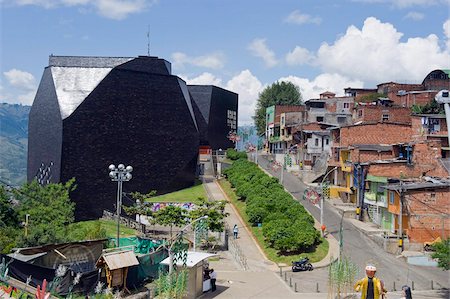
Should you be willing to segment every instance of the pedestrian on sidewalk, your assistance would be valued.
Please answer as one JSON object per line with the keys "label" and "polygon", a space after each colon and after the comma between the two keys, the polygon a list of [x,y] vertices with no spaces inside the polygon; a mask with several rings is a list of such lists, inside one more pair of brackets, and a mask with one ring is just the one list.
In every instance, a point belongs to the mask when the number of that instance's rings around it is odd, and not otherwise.
{"label": "pedestrian on sidewalk", "polygon": [[237,239],[238,237],[238,227],[236,223],[233,228],[233,231],[234,239]]}
{"label": "pedestrian on sidewalk", "polygon": [[216,283],[217,275],[215,271],[214,270],[214,269],[209,270],[211,271],[209,275],[211,280],[211,288],[212,292],[216,291]]}
{"label": "pedestrian on sidewalk", "polygon": [[402,287],[402,294],[403,296],[399,299],[412,299],[412,295],[411,288],[409,286],[405,285],[403,286]]}
{"label": "pedestrian on sidewalk", "polygon": [[375,265],[368,264],[365,269],[366,271],[366,277],[356,282],[354,288],[356,292],[361,292],[361,299],[383,299],[387,291],[385,290],[383,282],[379,278],[375,277],[376,269]]}

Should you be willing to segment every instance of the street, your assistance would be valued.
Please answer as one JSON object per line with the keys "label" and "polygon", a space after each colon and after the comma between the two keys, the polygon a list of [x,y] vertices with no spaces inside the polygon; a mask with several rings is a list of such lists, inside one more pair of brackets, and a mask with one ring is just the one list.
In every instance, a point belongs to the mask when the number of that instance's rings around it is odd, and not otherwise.
{"label": "street", "polygon": [[[361,232],[354,227],[351,223],[344,219],[343,228],[343,254],[348,257],[361,269],[359,275],[363,278],[365,265],[369,262],[374,263],[377,267],[377,276],[384,280],[386,288],[390,291],[394,289],[398,290],[405,284],[411,286],[413,281],[416,290],[429,290],[433,281],[434,288],[448,288],[450,284],[450,277],[448,271],[443,271],[438,268],[430,267],[421,267],[407,264],[404,260],[386,252]],[[283,179],[283,185],[316,219],[320,219],[320,210],[310,202],[302,200],[302,196],[304,191],[307,187],[299,178],[292,174],[285,171]],[[333,207],[326,203],[324,204],[324,222],[329,232],[339,241],[339,226],[341,217]],[[315,284],[307,284],[307,280],[326,283],[327,279],[327,271],[321,270],[315,270],[307,273],[290,273],[295,280],[306,285],[309,291],[311,291],[311,287],[316,288]],[[265,156],[260,155],[258,158],[258,164],[275,177],[280,178],[280,171],[274,172]],[[324,286],[321,291],[325,291]]]}

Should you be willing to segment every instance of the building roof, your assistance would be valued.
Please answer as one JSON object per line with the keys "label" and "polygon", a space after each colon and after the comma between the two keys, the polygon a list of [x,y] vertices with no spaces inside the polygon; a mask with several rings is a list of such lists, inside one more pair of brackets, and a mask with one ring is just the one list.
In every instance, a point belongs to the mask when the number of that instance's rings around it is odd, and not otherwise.
{"label": "building roof", "polygon": [[446,118],[445,114],[412,114],[411,116],[423,117],[436,118],[441,118],[445,119]]}
{"label": "building roof", "polygon": [[450,182],[444,181],[439,182],[441,183],[425,182],[404,183],[402,185],[398,184],[390,184],[382,187],[386,188],[385,189],[393,191],[408,190],[432,189],[439,188],[449,188],[450,186]]}
{"label": "building roof", "polygon": [[101,256],[99,260],[103,259],[106,264],[110,270],[112,270],[124,268],[136,265],[140,264],[139,263],[133,251],[129,250],[127,251],[121,251],[117,252],[105,253]]}
{"label": "building roof", "polygon": [[373,121],[369,122],[359,122],[354,124],[346,125],[341,126],[340,128],[352,127],[356,126],[375,125],[379,124],[384,125],[394,125],[407,126],[411,126],[411,124],[409,123],[396,122],[382,121],[378,121],[374,122]]}
{"label": "building roof", "polygon": [[[202,252],[198,252],[188,251],[187,255],[187,259],[186,266],[190,268],[190,267],[194,267],[196,265],[200,262],[204,260],[214,256],[219,256],[216,254],[214,254]],[[162,261],[161,264],[165,265],[169,265],[169,257],[168,257]],[[177,260],[177,266],[181,266],[183,265],[183,261],[179,260]]]}

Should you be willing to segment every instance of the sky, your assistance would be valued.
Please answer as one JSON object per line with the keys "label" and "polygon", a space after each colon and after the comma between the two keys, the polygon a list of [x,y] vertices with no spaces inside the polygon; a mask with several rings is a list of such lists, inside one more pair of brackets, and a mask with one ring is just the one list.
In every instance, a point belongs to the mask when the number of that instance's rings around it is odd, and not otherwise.
{"label": "sky", "polygon": [[298,86],[304,100],[318,98],[320,93],[328,90],[342,96],[345,87],[358,87],[374,88],[382,82],[420,83],[429,72],[435,69],[450,69],[450,0],[277,0],[85,0],[0,0],[1,37],[0,58],[0,102],[31,105],[44,69],[48,64],[48,55],[133,57],[149,54],[172,62],[172,73],[184,79],[189,84],[213,84],[239,93],[239,125],[251,124],[258,95],[264,88],[277,81],[290,81]]}

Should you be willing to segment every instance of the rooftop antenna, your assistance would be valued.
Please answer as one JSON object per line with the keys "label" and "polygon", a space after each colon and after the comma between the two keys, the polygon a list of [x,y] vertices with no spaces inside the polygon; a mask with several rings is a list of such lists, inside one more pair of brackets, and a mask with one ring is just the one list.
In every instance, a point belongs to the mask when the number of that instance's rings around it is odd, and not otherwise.
{"label": "rooftop antenna", "polygon": [[150,56],[150,27],[148,24],[147,39],[147,44],[148,56]]}

